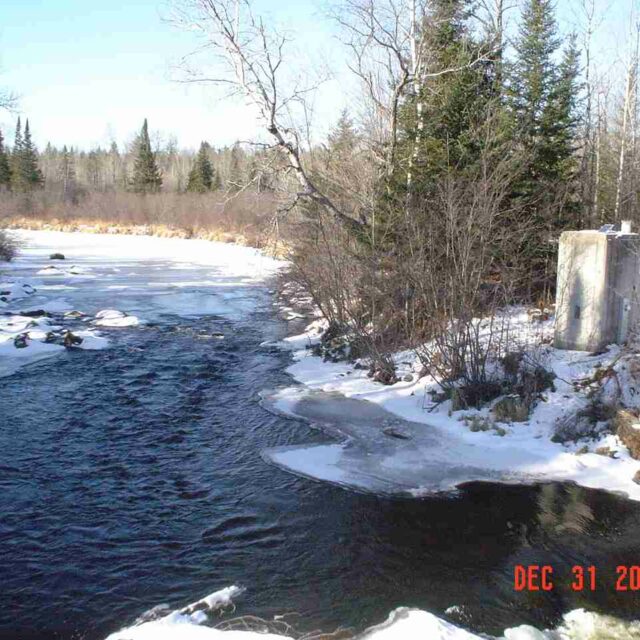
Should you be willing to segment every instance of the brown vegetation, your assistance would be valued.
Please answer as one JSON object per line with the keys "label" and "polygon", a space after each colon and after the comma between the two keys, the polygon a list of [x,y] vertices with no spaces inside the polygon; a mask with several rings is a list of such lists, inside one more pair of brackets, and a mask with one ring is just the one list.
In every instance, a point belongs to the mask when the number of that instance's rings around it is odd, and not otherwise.
{"label": "brown vegetation", "polygon": [[142,195],[126,192],[90,192],[77,203],[73,204],[46,190],[23,194],[3,193],[0,199],[0,221],[6,228],[22,228],[103,233],[129,233],[188,238],[194,237],[243,244],[258,247],[268,247],[271,240],[269,232],[276,205],[274,194],[245,191],[226,198],[223,193],[198,194],[163,193]]}

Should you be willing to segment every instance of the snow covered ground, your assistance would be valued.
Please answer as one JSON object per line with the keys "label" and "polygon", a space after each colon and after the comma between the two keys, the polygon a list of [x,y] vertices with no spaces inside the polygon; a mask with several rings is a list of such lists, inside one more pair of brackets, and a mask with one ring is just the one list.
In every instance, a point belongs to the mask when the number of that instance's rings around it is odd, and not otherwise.
{"label": "snow covered ground", "polygon": [[[64,353],[65,348],[98,349],[108,348],[110,331],[142,327],[165,313],[193,317],[212,314],[230,317],[242,316],[255,307],[257,299],[255,285],[282,266],[282,262],[270,259],[254,249],[221,243],[140,236],[123,236],[37,231],[21,231],[13,233],[22,245],[19,257],[14,262],[0,264],[0,377],[13,374],[22,367]],[[50,260],[52,253],[63,253],[65,260]],[[69,331],[75,339],[65,345],[65,337]]]}
{"label": "snow covered ground", "polygon": [[[316,320],[303,335],[289,337],[281,345],[293,351],[294,363],[287,370],[301,385],[265,394],[264,405],[280,413],[307,420],[337,438],[337,443],[294,446],[264,451],[264,457],[279,466],[299,474],[365,491],[412,494],[416,497],[455,489],[466,482],[479,481],[526,483],[541,481],[572,481],[584,486],[618,492],[640,501],[640,485],[632,481],[640,466],[616,436],[604,433],[596,439],[561,444],[551,440],[558,424],[588,406],[586,395],[574,387],[574,383],[624,355],[613,345],[606,354],[596,356],[581,352],[557,351],[547,344],[538,345],[536,358],[556,374],[555,389],[547,390],[526,423],[498,423],[485,431],[472,428],[475,421],[490,417],[490,408],[452,412],[450,401],[434,406],[428,393],[437,388],[433,379],[415,375],[421,367],[414,354],[407,352],[396,355],[400,379],[410,374],[413,379],[386,386],[372,381],[365,370],[346,362],[325,362],[307,347],[318,342],[322,323]],[[549,342],[553,321],[533,326],[526,312],[513,313],[511,331],[522,336],[535,329],[537,342]],[[637,403],[632,359],[621,357],[617,366],[618,376],[628,407]]]}

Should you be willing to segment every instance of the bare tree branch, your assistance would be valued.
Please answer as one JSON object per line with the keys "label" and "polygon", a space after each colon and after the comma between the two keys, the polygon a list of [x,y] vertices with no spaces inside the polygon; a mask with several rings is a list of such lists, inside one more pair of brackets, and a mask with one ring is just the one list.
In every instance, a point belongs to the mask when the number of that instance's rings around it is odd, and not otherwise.
{"label": "bare tree branch", "polygon": [[229,85],[257,109],[265,129],[273,138],[277,147],[287,160],[288,167],[295,177],[300,187],[296,199],[316,204],[331,213],[333,217],[347,227],[360,228],[364,223],[341,210],[312,180],[304,164],[300,143],[300,136],[291,116],[291,105],[300,105],[305,113],[307,94],[315,89],[316,85],[302,86],[296,81],[289,87],[282,77],[285,61],[285,50],[290,38],[272,29],[267,28],[262,18],[254,14],[249,0],[185,0],[177,11],[174,21],[184,28],[197,32],[205,39],[205,47],[215,50],[226,67],[226,73],[217,76],[190,74],[188,81]]}

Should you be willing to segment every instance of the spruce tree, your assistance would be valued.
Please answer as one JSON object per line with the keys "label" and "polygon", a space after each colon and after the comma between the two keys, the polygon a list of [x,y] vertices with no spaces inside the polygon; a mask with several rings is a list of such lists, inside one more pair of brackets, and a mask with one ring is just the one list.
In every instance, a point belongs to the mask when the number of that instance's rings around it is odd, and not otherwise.
{"label": "spruce tree", "polygon": [[21,123],[21,118],[18,116],[15,132],[14,143],[10,159],[11,177],[11,187],[17,191],[21,191],[21,187],[19,177],[21,169],[20,168],[20,162],[22,151],[23,141]]}
{"label": "spruce tree", "polygon": [[147,119],[145,118],[141,131],[136,144],[136,155],[134,163],[134,172],[131,184],[133,191],[140,193],[158,192],[162,186],[162,177],[156,161],[155,155],[152,150],[149,136]]}
{"label": "spruce tree", "polygon": [[44,185],[44,177],[38,165],[38,160],[37,151],[31,137],[29,121],[25,122],[24,134],[22,133],[20,119],[18,119],[14,147],[12,155],[12,188],[18,192],[29,192]]}
{"label": "spruce tree", "polygon": [[187,191],[192,192],[203,193],[212,190],[214,182],[214,170],[209,157],[210,145],[206,142],[202,142],[188,177]]}
{"label": "spruce tree", "polygon": [[523,197],[535,194],[543,182],[545,191],[567,178],[573,162],[579,118],[577,112],[580,88],[578,84],[579,68],[579,55],[575,35],[570,38],[561,63],[557,65],[555,58],[560,46],[551,0],[527,0],[523,15],[519,38],[516,44],[517,60],[512,70],[511,87],[512,106],[516,116],[519,136],[530,160],[528,174],[521,187]]}
{"label": "spruce tree", "polygon": [[511,71],[510,89],[511,103],[516,121],[517,135],[528,163],[514,192],[514,204],[527,214],[532,232],[523,241],[527,246],[533,276],[531,280],[531,294],[546,296],[550,295],[555,277],[555,249],[554,238],[565,228],[578,225],[580,208],[575,177],[575,154],[578,120],[577,112],[579,89],[578,84],[579,58],[575,40],[570,39],[561,64],[556,61],[561,42],[558,36],[552,0],[526,0],[519,36],[516,42],[516,60]]}
{"label": "spruce tree", "polygon": [[241,152],[239,144],[236,143],[231,149],[229,167],[226,187],[229,192],[236,192],[240,190],[243,182],[241,168]]}
{"label": "spruce tree", "polygon": [[[479,61],[486,46],[475,38],[467,26],[469,0],[433,0],[432,13],[422,26],[423,47],[430,53],[429,70],[436,75],[419,83],[417,89],[404,103],[400,116],[399,141],[391,191],[398,195],[409,190],[414,194],[427,197],[438,180],[452,170],[463,171],[466,166],[471,166],[477,161],[481,147],[475,133],[479,125],[484,122],[490,109],[495,107],[497,95],[492,60]],[[446,69],[457,69],[447,73]]]}
{"label": "spruce tree", "polygon": [[0,191],[4,189],[9,189],[11,181],[11,172],[8,155],[4,146],[4,141],[1,130],[0,132]]}
{"label": "spruce tree", "polygon": [[562,229],[571,226],[575,228],[581,224],[581,205],[579,194],[578,174],[579,168],[577,156],[580,116],[579,112],[581,87],[578,80],[580,71],[579,61],[580,57],[575,33],[569,39],[556,75],[556,80],[550,93],[548,106],[543,116],[544,128],[548,136],[546,143],[541,151],[540,159],[543,164],[543,170],[548,179],[558,184],[563,204],[556,222],[556,227]]}
{"label": "spruce tree", "polygon": [[335,126],[328,136],[329,152],[338,154],[351,153],[356,147],[360,138],[347,109],[344,108]]}

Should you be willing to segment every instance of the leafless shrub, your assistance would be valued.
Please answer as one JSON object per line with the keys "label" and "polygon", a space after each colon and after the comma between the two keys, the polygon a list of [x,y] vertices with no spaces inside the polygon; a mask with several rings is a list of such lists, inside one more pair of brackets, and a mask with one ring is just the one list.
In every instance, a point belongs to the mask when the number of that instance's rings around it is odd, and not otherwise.
{"label": "leafless shrub", "polygon": [[407,297],[407,321],[412,323],[412,318],[429,318],[426,326],[413,326],[415,340],[425,342],[416,349],[426,373],[433,376],[446,392],[458,387],[464,390],[463,405],[477,405],[499,394],[499,375],[494,363],[509,350],[509,318],[502,312],[513,300],[522,278],[517,250],[526,227],[508,196],[521,165],[510,144],[495,138],[495,130],[490,121],[479,127],[477,134],[484,137],[483,152],[477,165],[470,170],[452,172],[437,183],[431,200],[417,207],[407,223],[413,240],[409,247],[409,260],[402,261],[412,265],[405,275],[411,295]]}

